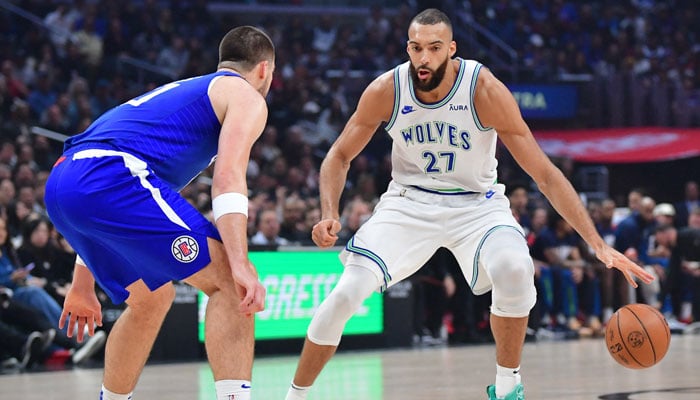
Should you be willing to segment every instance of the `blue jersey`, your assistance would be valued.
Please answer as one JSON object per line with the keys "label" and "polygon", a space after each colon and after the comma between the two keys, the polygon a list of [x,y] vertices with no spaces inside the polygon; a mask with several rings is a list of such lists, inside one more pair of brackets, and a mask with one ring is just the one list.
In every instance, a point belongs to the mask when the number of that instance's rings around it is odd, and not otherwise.
{"label": "blue jersey", "polygon": [[107,112],[90,125],[86,131],[67,140],[64,148],[66,152],[79,145],[94,143],[102,143],[118,151],[128,153],[145,162],[154,173],[173,190],[179,190],[183,187],[211,163],[216,155],[221,125],[214,111],[207,92],[214,80],[221,76],[241,76],[232,72],[220,71],[214,73],[169,83],[122,104]]}

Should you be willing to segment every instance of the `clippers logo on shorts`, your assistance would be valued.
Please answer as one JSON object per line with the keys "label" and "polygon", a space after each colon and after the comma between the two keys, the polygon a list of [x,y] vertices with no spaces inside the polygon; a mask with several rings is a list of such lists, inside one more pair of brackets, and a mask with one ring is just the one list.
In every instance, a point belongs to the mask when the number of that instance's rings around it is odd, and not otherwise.
{"label": "clippers logo on shorts", "polygon": [[173,256],[179,261],[184,263],[188,263],[194,261],[199,253],[199,245],[195,239],[190,236],[180,236],[173,241],[171,248]]}

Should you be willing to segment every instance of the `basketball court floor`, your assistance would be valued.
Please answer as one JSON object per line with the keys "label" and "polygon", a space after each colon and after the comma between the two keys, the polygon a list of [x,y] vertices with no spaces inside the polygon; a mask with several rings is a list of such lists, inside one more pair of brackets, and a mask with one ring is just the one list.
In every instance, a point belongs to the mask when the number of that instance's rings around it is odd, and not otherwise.
{"label": "basketball court floor", "polygon": [[[700,366],[700,334],[673,335],[668,355],[658,364],[646,370],[628,370],[614,362],[608,353],[603,339],[585,339],[570,341],[543,341],[525,344],[522,370],[527,400],[626,400],[687,400],[700,398],[700,381],[696,372]],[[492,382],[495,373],[493,345],[468,346],[372,351],[339,352],[324,371],[309,396],[309,400],[406,400],[410,399],[485,400],[485,385]],[[102,371],[98,368],[5,375],[0,376],[0,400],[97,400]],[[133,399],[172,400],[216,400],[211,372],[205,362],[147,365]],[[283,400],[297,360],[297,356],[261,357],[256,358],[253,376],[253,400]]]}

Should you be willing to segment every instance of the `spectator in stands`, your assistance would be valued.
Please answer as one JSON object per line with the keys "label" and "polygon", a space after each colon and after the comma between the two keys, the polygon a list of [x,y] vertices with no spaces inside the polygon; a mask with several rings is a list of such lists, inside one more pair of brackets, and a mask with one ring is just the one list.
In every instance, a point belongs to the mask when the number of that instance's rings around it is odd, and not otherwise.
{"label": "spectator in stands", "polygon": [[688,227],[693,228],[700,228],[700,207],[698,207],[691,211],[689,216],[688,219]]}
{"label": "spectator in stands", "polygon": [[[536,207],[531,214],[531,224],[530,229],[526,235],[526,239],[530,254],[533,258],[535,284],[537,292],[537,300],[535,306],[531,309],[528,321],[528,335],[535,336],[542,326],[543,312],[551,313],[553,309],[553,285],[551,273],[546,273],[544,277],[541,269],[549,267],[544,260],[533,257],[534,246],[541,231],[547,227],[548,219],[548,209],[544,207]],[[552,322],[549,316],[547,321]]]}
{"label": "spectator in stands", "polygon": [[7,228],[5,220],[0,219],[0,285],[11,289],[14,293],[13,297],[18,301],[23,303],[39,311],[50,321],[57,325],[62,311],[60,306],[43,287],[46,285],[46,280],[42,278],[38,278],[31,276],[30,272],[36,265],[22,265],[17,255],[17,251],[9,240]]}
{"label": "spectator in stands", "polygon": [[44,332],[35,331],[28,334],[19,332],[13,327],[0,320],[0,360],[2,360],[2,368],[0,368],[0,374],[6,369],[16,368],[20,370],[30,369],[36,362],[41,361],[45,350],[50,344],[48,333]]}
{"label": "spectator in stands", "polygon": [[365,32],[374,32],[375,38],[379,41],[376,43],[385,43],[392,28],[390,21],[386,18],[380,5],[375,4],[370,7],[370,17],[365,20]]}
{"label": "spectator in stands", "polygon": [[682,201],[675,203],[674,208],[676,212],[676,216],[675,223],[676,227],[681,228],[687,226],[688,222],[688,218],[691,214],[693,210],[700,208],[700,190],[696,181],[686,181],[684,188],[684,197]]}
{"label": "spectator in stands", "polygon": [[281,151],[279,147],[277,142],[278,138],[278,131],[276,127],[272,125],[268,125],[263,132],[261,138],[258,142],[261,146],[261,154],[263,158],[266,162],[270,162],[276,159],[281,156]]}
{"label": "spectator in stands", "polygon": [[617,224],[615,235],[615,248],[621,252],[625,252],[631,249],[638,252],[644,247],[643,238],[644,229],[654,224],[653,210],[656,204],[654,200],[650,197],[640,198],[638,205],[636,198],[638,192],[632,190],[628,196],[630,200],[628,204],[631,211],[629,215]]}
{"label": "spectator in stands", "polygon": [[10,111],[9,118],[3,121],[0,134],[1,137],[11,140],[16,140],[20,135],[29,136],[31,124],[30,117],[30,111],[29,104],[20,98],[15,98],[10,105]]}
{"label": "spectator in stands", "polygon": [[508,191],[507,196],[510,202],[510,208],[516,220],[522,227],[526,236],[531,229],[532,229],[528,205],[529,198],[527,189],[525,185],[520,183],[515,183],[508,185]]}
{"label": "spectator in stands", "polygon": [[320,207],[316,206],[309,206],[306,210],[304,214],[304,220],[303,229],[300,233],[299,244],[303,246],[313,246],[313,242],[311,238],[311,233],[314,225],[321,220],[321,212]]}
{"label": "spectator in stands", "polygon": [[340,217],[342,229],[338,234],[338,240],[337,245],[345,245],[352,237],[366,220],[371,216],[372,210],[371,204],[361,198],[352,198],[344,207]]}
{"label": "spectator in stands", "polygon": [[13,169],[16,165],[17,161],[16,147],[14,141],[4,140],[0,146],[0,163],[4,164]]}
{"label": "spectator in stands", "polygon": [[321,16],[318,24],[313,29],[311,44],[311,48],[319,52],[322,58],[327,58],[336,41],[337,29],[332,17],[328,14]]}
{"label": "spectator in stands", "polygon": [[299,165],[299,168],[303,174],[306,188],[306,192],[310,196],[315,196],[318,194],[319,182],[319,175],[318,164],[312,155],[306,155],[301,158]]}
{"label": "spectator in stands", "polygon": [[669,283],[667,289],[672,298],[673,312],[681,322],[700,321],[700,228],[686,227],[679,230],[667,223],[656,228],[656,240],[662,245],[670,249]]}
{"label": "spectator in stands", "polygon": [[[10,178],[5,177],[0,180],[0,217],[7,219],[11,205],[14,203],[15,199],[16,192],[14,184]],[[0,167],[4,166],[7,168],[0,168],[9,171],[9,167],[7,167],[3,164],[0,164]]]}
{"label": "spectator in stands", "polygon": [[[648,272],[653,274],[657,279],[649,285],[639,289],[642,299],[641,301],[652,305],[659,306],[658,301],[660,290],[658,275],[662,270],[649,263],[648,257],[649,251],[653,244],[653,234],[656,224],[653,213],[656,203],[653,198],[646,196],[641,199],[637,210],[621,221],[616,228],[615,239],[615,248],[619,251],[624,253],[633,261],[644,267]],[[636,302],[636,291],[630,291],[629,302]]]}
{"label": "spectator in stands", "polygon": [[2,66],[0,67],[0,71],[2,75],[4,90],[7,96],[4,100],[7,104],[11,104],[16,99],[26,99],[29,97],[30,91],[27,86],[16,74],[14,62],[9,59],[7,59],[2,62]]}
{"label": "spectator in stands", "polygon": [[21,235],[21,229],[22,221],[33,212],[22,202],[15,199],[9,206],[7,209],[7,218],[6,222],[8,233],[10,237],[10,241],[17,246],[21,245],[22,238]]}
{"label": "spectator in stands", "polygon": [[279,236],[287,240],[288,244],[296,243],[307,239],[308,232],[305,231],[305,227],[304,214],[307,207],[305,200],[301,197],[299,193],[292,192],[289,196],[282,196],[278,197],[278,208],[281,208],[281,213],[277,212],[281,217]]}
{"label": "spectator in stands", "polygon": [[662,225],[673,224],[675,219],[676,212],[674,206],[668,203],[659,203],[654,207],[653,213],[656,225]]}
{"label": "spectator in stands", "polygon": [[79,53],[81,54],[89,72],[88,78],[94,82],[102,62],[104,51],[104,45],[103,38],[96,30],[96,15],[87,15],[82,22],[82,26],[73,34],[73,38],[78,48]]}
{"label": "spectator in stands", "polygon": [[347,118],[347,111],[343,108],[343,104],[342,100],[334,96],[330,106],[322,110],[319,115],[316,127],[316,132],[318,140],[315,147],[327,150],[337,137],[342,129]]}
{"label": "spectator in stands", "polygon": [[179,78],[184,72],[189,60],[190,54],[185,44],[185,40],[180,35],[174,35],[171,39],[170,44],[161,49],[156,60],[156,65],[164,69],[170,78]]}
{"label": "spectator in stands", "polygon": [[45,280],[44,288],[58,303],[62,305],[71,282],[75,256],[64,251],[51,239],[51,231],[53,227],[47,218],[37,216],[24,221],[22,233],[23,241],[17,252],[18,257],[21,265],[35,265],[31,272],[31,276]]}
{"label": "spectator in stands", "polygon": [[[626,304],[627,294],[627,283],[611,270],[607,268],[603,268],[600,272],[602,309],[602,322],[607,323],[613,312],[622,304]],[[603,200],[600,205],[599,214],[596,224],[596,229],[608,245],[615,247],[615,231],[616,227],[613,222],[616,206],[614,201],[608,198]]]}
{"label": "spectator in stands", "polygon": [[70,8],[68,2],[57,2],[55,10],[46,15],[44,22],[50,29],[50,37],[51,41],[57,50],[62,51],[70,39],[76,22],[81,16],[78,10]]}
{"label": "spectator in stands", "polygon": [[[0,322],[8,325],[15,329],[19,334],[30,336],[35,332],[40,332],[43,344],[40,354],[32,354],[37,362],[49,356],[46,351],[63,349],[69,351],[71,363],[75,365],[82,364],[98,351],[102,349],[106,340],[106,335],[104,331],[99,331],[82,343],[78,343],[75,339],[69,337],[61,330],[55,329],[55,325],[35,309],[11,298],[0,302]],[[21,348],[15,348],[15,354],[20,352]],[[13,347],[17,346],[16,339]],[[28,357],[25,351],[24,357]]]}
{"label": "spectator in stands", "polygon": [[109,75],[117,71],[117,60],[122,56],[129,54],[132,45],[131,42],[132,37],[130,36],[132,33],[117,15],[114,15],[109,18],[108,27],[103,42],[103,47],[104,61],[103,65],[105,74]]}
{"label": "spectator in stands", "polygon": [[47,109],[51,106],[55,104],[58,97],[57,93],[53,87],[54,82],[50,72],[46,71],[40,71],[37,76],[37,80],[35,86],[30,92],[27,98],[31,111],[35,117],[42,117]]}
{"label": "spectator in stands", "polygon": [[553,209],[549,214],[547,227],[541,230],[533,247],[533,259],[545,261],[547,268],[541,268],[541,275],[545,282],[553,282],[553,301],[551,305],[552,309],[544,308],[545,316],[553,317],[548,322],[556,327],[564,327],[576,332],[583,326],[578,319],[579,304],[578,287],[583,282],[586,263],[581,253],[580,246],[581,240],[572,227]]}
{"label": "spectator in stands", "polygon": [[254,246],[270,246],[275,247],[289,245],[289,240],[279,236],[280,228],[280,224],[277,212],[273,209],[262,209],[256,218],[257,222],[257,233],[250,238],[250,244]]}
{"label": "spectator in stands", "polygon": [[644,190],[640,188],[634,188],[629,191],[627,198],[627,205],[631,214],[632,213],[639,211],[642,199],[646,195]]}
{"label": "spectator in stands", "polygon": [[44,208],[40,202],[36,193],[35,185],[25,183],[18,187],[17,194],[17,201],[21,203],[28,209],[30,213],[45,216],[46,212]]}
{"label": "spectator in stands", "polygon": [[141,17],[143,20],[143,29],[136,33],[134,40],[131,46],[131,51],[132,55],[151,64],[155,64],[160,50],[164,48],[166,43],[165,36],[158,30],[154,20],[151,20],[147,13],[142,13]]}
{"label": "spectator in stands", "polygon": [[379,199],[379,195],[374,174],[365,173],[358,176],[356,181],[355,186],[353,191],[351,191],[353,197],[360,198],[368,203],[373,207],[377,203]]}

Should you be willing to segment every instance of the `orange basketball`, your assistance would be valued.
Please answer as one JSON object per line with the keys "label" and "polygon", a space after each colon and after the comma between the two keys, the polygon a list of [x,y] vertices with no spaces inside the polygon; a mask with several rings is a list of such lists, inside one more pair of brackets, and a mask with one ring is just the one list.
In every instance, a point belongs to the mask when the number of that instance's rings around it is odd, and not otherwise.
{"label": "orange basketball", "polygon": [[658,310],[646,304],[629,304],[618,309],[612,316],[607,325],[606,334],[606,342],[608,350],[612,356],[617,362],[625,367],[633,369],[641,369],[650,367],[658,363],[666,354],[670,344],[670,331],[666,320]]}

